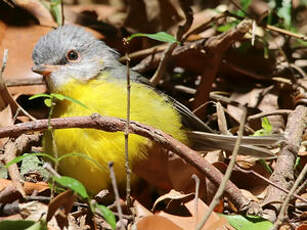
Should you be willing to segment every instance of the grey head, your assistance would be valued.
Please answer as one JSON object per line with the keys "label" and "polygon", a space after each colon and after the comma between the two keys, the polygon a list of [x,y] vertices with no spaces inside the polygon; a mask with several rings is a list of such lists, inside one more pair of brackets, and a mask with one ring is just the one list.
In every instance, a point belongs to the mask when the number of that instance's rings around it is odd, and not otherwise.
{"label": "grey head", "polygon": [[73,79],[84,81],[95,78],[99,73],[105,69],[115,67],[120,65],[117,61],[117,53],[101,41],[97,40],[92,34],[84,30],[82,27],[70,25],[65,25],[54,30],[41,37],[37,44],[35,45],[32,56],[33,61],[35,65],[32,69],[33,71],[44,75],[47,81],[48,86],[52,91],[58,89],[70,80]]}

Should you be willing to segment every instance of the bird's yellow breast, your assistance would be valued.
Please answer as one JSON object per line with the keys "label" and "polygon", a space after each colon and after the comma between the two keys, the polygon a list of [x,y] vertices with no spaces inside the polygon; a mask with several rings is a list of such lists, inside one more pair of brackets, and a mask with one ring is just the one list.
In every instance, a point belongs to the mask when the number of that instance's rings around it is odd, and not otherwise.
{"label": "bird's yellow breast", "polygon": [[[93,194],[103,189],[109,186],[109,172],[107,166],[108,162],[113,161],[117,180],[121,184],[125,178],[125,169],[124,136],[122,132],[112,133],[91,129],[74,129],[63,129],[53,131],[59,157],[60,156],[71,153],[80,153],[85,154],[101,165],[104,169],[100,169],[90,161],[82,157],[68,157],[61,161],[60,166],[61,173],[68,176],[74,177],[82,182]],[[57,92],[75,99],[86,105],[90,109],[86,109],[77,104],[66,100],[58,102],[55,107],[54,117],[59,117],[82,116],[90,115],[95,112],[107,116],[112,116],[122,118],[126,118],[127,108],[127,95],[126,82],[123,80],[118,80],[110,79],[106,76],[102,76],[97,80],[91,80],[85,83],[83,82],[72,81],[60,88]],[[170,103],[166,101],[164,97],[156,92],[152,89],[140,83],[131,82],[131,102],[130,114],[131,120],[140,122],[162,130],[167,133],[182,141],[187,141],[186,137],[182,128],[180,116]],[[129,160],[131,166],[137,160],[146,156],[146,152],[152,143],[145,138],[134,134],[129,134]],[[51,152],[49,139],[45,138],[45,148],[47,152]]]}

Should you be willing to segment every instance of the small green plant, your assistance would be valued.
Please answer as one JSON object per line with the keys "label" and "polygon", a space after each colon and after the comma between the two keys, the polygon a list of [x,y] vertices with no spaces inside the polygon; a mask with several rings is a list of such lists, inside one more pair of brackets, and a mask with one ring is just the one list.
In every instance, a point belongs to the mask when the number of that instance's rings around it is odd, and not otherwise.
{"label": "small green plant", "polygon": [[[261,129],[256,131],[253,135],[254,136],[267,136],[272,135],[272,126],[269,121],[267,117],[265,117],[261,119],[261,124],[262,128]],[[270,167],[266,162],[265,160],[261,159],[259,161],[262,166],[270,173],[272,173],[272,169]]]}
{"label": "small green plant", "polygon": [[127,42],[131,41],[133,38],[140,37],[146,37],[155,40],[163,42],[172,43],[178,43],[179,45],[179,41],[173,36],[165,32],[159,32],[157,33],[151,34],[141,33],[137,33],[133,34],[126,39]]}
{"label": "small green plant", "polygon": [[[114,214],[106,206],[95,203],[97,202],[91,203],[91,199],[86,190],[83,184],[77,180],[73,178],[65,176],[53,176],[53,181],[66,188],[68,188],[77,194],[81,199],[86,200],[90,208],[93,213],[98,212],[103,216],[106,221],[112,228],[112,229],[116,229],[116,220]],[[82,157],[90,161],[96,165],[96,166],[102,170],[104,170],[102,166],[96,161],[85,154],[79,153],[74,153],[66,154],[58,158],[56,158],[48,154],[44,153],[34,153],[32,154],[26,153],[21,156],[16,157],[5,165],[6,168],[13,164],[18,163],[27,158],[33,156],[39,156],[47,158],[53,162],[53,163],[58,162],[58,163],[65,158],[70,157]],[[53,186],[54,182],[53,184],[50,186]]]}
{"label": "small green plant", "polygon": [[253,135],[254,136],[268,136],[272,134],[272,126],[269,121],[267,117],[265,117],[261,119],[261,124],[262,128],[261,129],[256,131]]}
{"label": "small green plant", "polygon": [[[99,204],[95,202],[91,202],[91,199],[86,190],[83,184],[77,180],[73,178],[65,176],[52,176],[53,182],[51,186],[53,187],[54,183],[55,182],[60,185],[71,190],[77,194],[81,199],[86,200],[90,208],[93,213],[98,212],[103,216],[106,221],[111,227],[112,229],[116,229],[116,219],[113,213],[105,206]],[[45,105],[50,108],[48,119],[48,130],[52,135],[53,131],[50,122],[55,104],[56,100],[61,100],[59,101],[67,100],[71,102],[75,103],[81,106],[86,109],[88,109],[88,107],[79,101],[67,96],[60,94],[53,93],[49,94],[38,94],[33,96],[28,99],[31,100],[38,98],[45,98],[44,101]],[[55,157],[45,153],[36,153],[32,154],[24,154],[21,156],[17,157],[11,161],[6,164],[6,168],[15,163],[18,163],[24,159],[28,157],[33,155],[45,157],[53,162],[56,168],[60,161],[68,157],[82,157],[90,161],[96,165],[99,169],[104,170],[102,166],[96,161],[87,155],[80,153],[71,153],[63,155],[59,157],[55,153]],[[54,141],[53,134],[52,136],[51,136]]]}
{"label": "small green plant", "polygon": [[273,226],[273,224],[269,221],[258,216],[253,216],[249,215],[245,216],[239,215],[221,215],[226,218],[232,227],[238,230],[268,230],[272,228]]}
{"label": "small green plant", "polygon": [[56,100],[54,99],[61,100],[59,101],[67,100],[77,104],[87,109],[89,108],[86,105],[79,101],[73,98],[60,94],[54,93],[50,93],[52,94],[37,94],[30,97],[29,100],[32,100],[38,98],[47,98],[44,101],[45,105],[50,108],[51,106],[52,108],[52,102]]}

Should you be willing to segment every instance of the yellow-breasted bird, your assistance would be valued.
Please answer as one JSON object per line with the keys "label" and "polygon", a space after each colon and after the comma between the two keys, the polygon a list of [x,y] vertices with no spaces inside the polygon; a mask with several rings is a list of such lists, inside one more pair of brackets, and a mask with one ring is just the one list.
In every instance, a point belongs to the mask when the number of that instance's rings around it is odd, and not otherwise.
{"label": "yellow-breasted bird", "polygon": [[[43,74],[50,91],[74,98],[86,105],[88,109],[83,108],[78,104],[66,100],[57,102],[54,110],[53,117],[85,116],[94,113],[122,118],[126,118],[127,109],[126,104],[127,89],[126,91],[126,67],[117,61],[118,56],[116,52],[79,26],[65,25],[50,32],[41,38],[36,45],[32,56],[34,63],[33,71]],[[123,133],[112,133],[91,129],[76,129],[60,129],[54,131],[54,138],[59,156],[71,153],[80,153],[85,154],[99,163],[104,169],[99,168],[92,162],[82,157],[68,157],[61,161],[59,167],[61,174],[79,179],[93,194],[109,186],[109,179],[108,162],[113,161],[118,182],[122,184],[126,177],[125,168],[124,137]],[[189,144],[195,143],[212,147],[222,148],[232,150],[234,138],[226,136],[210,134],[202,132],[198,133],[186,132],[183,123],[190,125],[198,130],[202,131],[207,129],[203,122],[193,115],[190,110],[178,102],[158,92],[143,82],[138,74],[131,70],[131,119],[151,126],[166,132],[184,143]],[[148,150],[154,144],[147,139],[132,133],[129,137],[129,161],[133,168],[134,162],[145,157]],[[263,149],[247,145],[255,142],[251,139],[247,139],[247,143],[241,147],[241,151],[248,149],[265,154]],[[50,138],[45,138],[44,148],[47,153],[52,152]],[[275,138],[262,138],[261,143],[265,144],[275,142]]]}

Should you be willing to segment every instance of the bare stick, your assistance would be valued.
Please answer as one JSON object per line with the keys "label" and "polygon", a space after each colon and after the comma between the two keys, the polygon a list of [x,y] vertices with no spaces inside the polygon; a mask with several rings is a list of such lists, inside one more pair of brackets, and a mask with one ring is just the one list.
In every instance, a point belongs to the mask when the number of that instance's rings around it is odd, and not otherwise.
{"label": "bare stick", "polygon": [[131,207],[131,200],[130,196],[131,192],[131,171],[129,165],[129,158],[128,145],[129,135],[130,115],[130,93],[131,89],[130,80],[130,71],[129,66],[130,60],[128,54],[126,54],[127,56],[127,118],[126,123],[124,137],[125,135],[125,158],[126,178],[126,196],[127,206],[130,207]]}
{"label": "bare stick", "polygon": [[199,177],[195,174],[194,175],[193,173],[192,178],[195,182],[195,196],[194,207],[195,223],[195,227],[197,226],[198,220],[198,207],[199,191],[200,181]]}
{"label": "bare stick", "polygon": [[307,164],[306,164],[298,177],[290,191],[287,195],[285,200],[283,203],[281,208],[276,222],[275,222],[272,230],[277,230],[282,223],[285,217],[285,212],[288,207],[289,202],[293,195],[295,191],[299,185],[304,179],[307,173]]}
{"label": "bare stick", "polygon": [[[271,182],[271,181],[260,174],[252,170],[246,170],[240,167],[236,166],[236,169],[242,172],[246,173],[250,173],[254,175],[263,180],[269,184],[282,191],[285,193],[289,193],[290,191],[281,187],[275,183]],[[307,203],[307,199],[305,199],[301,197],[298,195],[296,194],[299,193],[300,189],[298,189],[298,191],[294,194],[292,195],[296,198],[306,203]],[[302,185],[304,185],[303,183]],[[307,181],[306,182],[307,184]]]}
{"label": "bare stick", "polygon": [[278,110],[271,111],[267,112],[264,112],[249,116],[247,119],[248,121],[258,119],[269,116],[280,115],[285,115],[285,114],[287,115],[292,112],[293,112],[293,110],[285,109],[280,109]]}
{"label": "bare stick", "polygon": [[[157,70],[156,71],[154,75],[150,80],[151,84],[155,87],[159,82],[162,77],[162,76],[165,71],[167,64],[168,59],[171,57],[172,53],[178,44],[177,43],[173,43],[168,46],[168,47],[163,53],[162,57]],[[185,15],[186,19],[185,23],[184,24],[179,26],[178,29],[176,39],[181,42],[183,34],[188,31],[188,30],[192,24],[193,20],[193,13],[188,0],[180,0],[179,3]]]}
{"label": "bare stick", "polygon": [[[15,141],[11,140],[10,140],[5,144],[4,149],[4,158],[6,163],[10,162],[23,152],[29,150],[30,146],[35,143],[38,143],[39,139],[39,135],[24,135],[26,134],[19,136]],[[24,198],[26,194],[20,181],[21,181],[21,177],[18,168],[17,163],[12,165],[8,167],[8,172],[13,182],[17,189],[22,195]]]}
{"label": "bare stick", "polygon": [[108,166],[110,171],[110,176],[114,193],[115,196],[115,200],[117,208],[119,219],[120,225],[120,229],[124,230],[125,229],[123,225],[123,215],[122,210],[120,204],[120,199],[118,189],[117,187],[116,178],[113,167],[113,162],[109,162]]}
{"label": "bare stick", "polygon": [[54,176],[59,177],[61,177],[61,175],[59,175],[57,171],[54,169],[53,168],[50,163],[46,162],[45,164],[44,162],[43,168],[44,168],[48,171]]}
{"label": "bare stick", "polygon": [[209,209],[199,224],[196,229],[201,230],[210,216],[213,210],[218,203],[225,190],[226,184],[230,177],[234,167],[237,155],[239,151],[241,140],[243,135],[245,120],[246,120],[247,110],[244,106],[243,111],[240,124],[238,137],[235,144],[232,154],[232,157],[230,162],[227,168],[225,175],[222,180],[220,185],[211,203],[210,204]]}
{"label": "bare stick", "polygon": [[[169,150],[181,157],[198,170],[201,174],[206,175],[206,177],[216,185],[220,184],[223,178],[223,174],[199,155],[199,153],[191,149],[177,140],[159,130],[153,128],[130,120],[129,133],[140,135],[147,138]],[[63,118],[55,118],[51,120],[52,129],[67,128],[93,128],[109,132],[115,132],[119,131],[124,132],[126,125],[126,120],[112,117],[103,117],[98,114],[94,114],[90,116]],[[12,126],[0,129],[0,137],[17,136],[23,133],[31,131],[38,131],[47,129],[48,125],[48,120],[40,120],[22,123]],[[241,211],[245,210],[249,208],[249,201],[231,181],[228,181],[226,185],[225,192],[230,199],[234,204]]]}
{"label": "bare stick", "polygon": [[[296,157],[300,144],[302,137],[306,124],[307,109],[304,105],[299,105],[289,116],[285,131],[285,139],[288,141],[282,145],[280,153],[278,154],[275,169],[273,173],[270,177],[270,181],[274,182],[280,187],[287,189],[289,189],[293,186],[294,182],[294,168]],[[268,185],[267,194],[263,202],[264,212],[266,216],[270,221],[274,222],[276,221],[277,213],[280,209],[282,204],[286,198],[286,194],[281,190]],[[277,201],[279,203],[272,204],[270,203]]]}
{"label": "bare stick", "polygon": [[16,112],[18,108],[22,111],[24,115],[28,116],[31,120],[37,120],[26,111],[13,99],[8,90],[4,80],[3,77],[3,73],[6,67],[8,56],[8,50],[6,49],[5,48],[3,56],[3,60],[0,72],[0,96],[2,100],[3,98],[4,103],[9,104],[14,114],[16,114]]}

